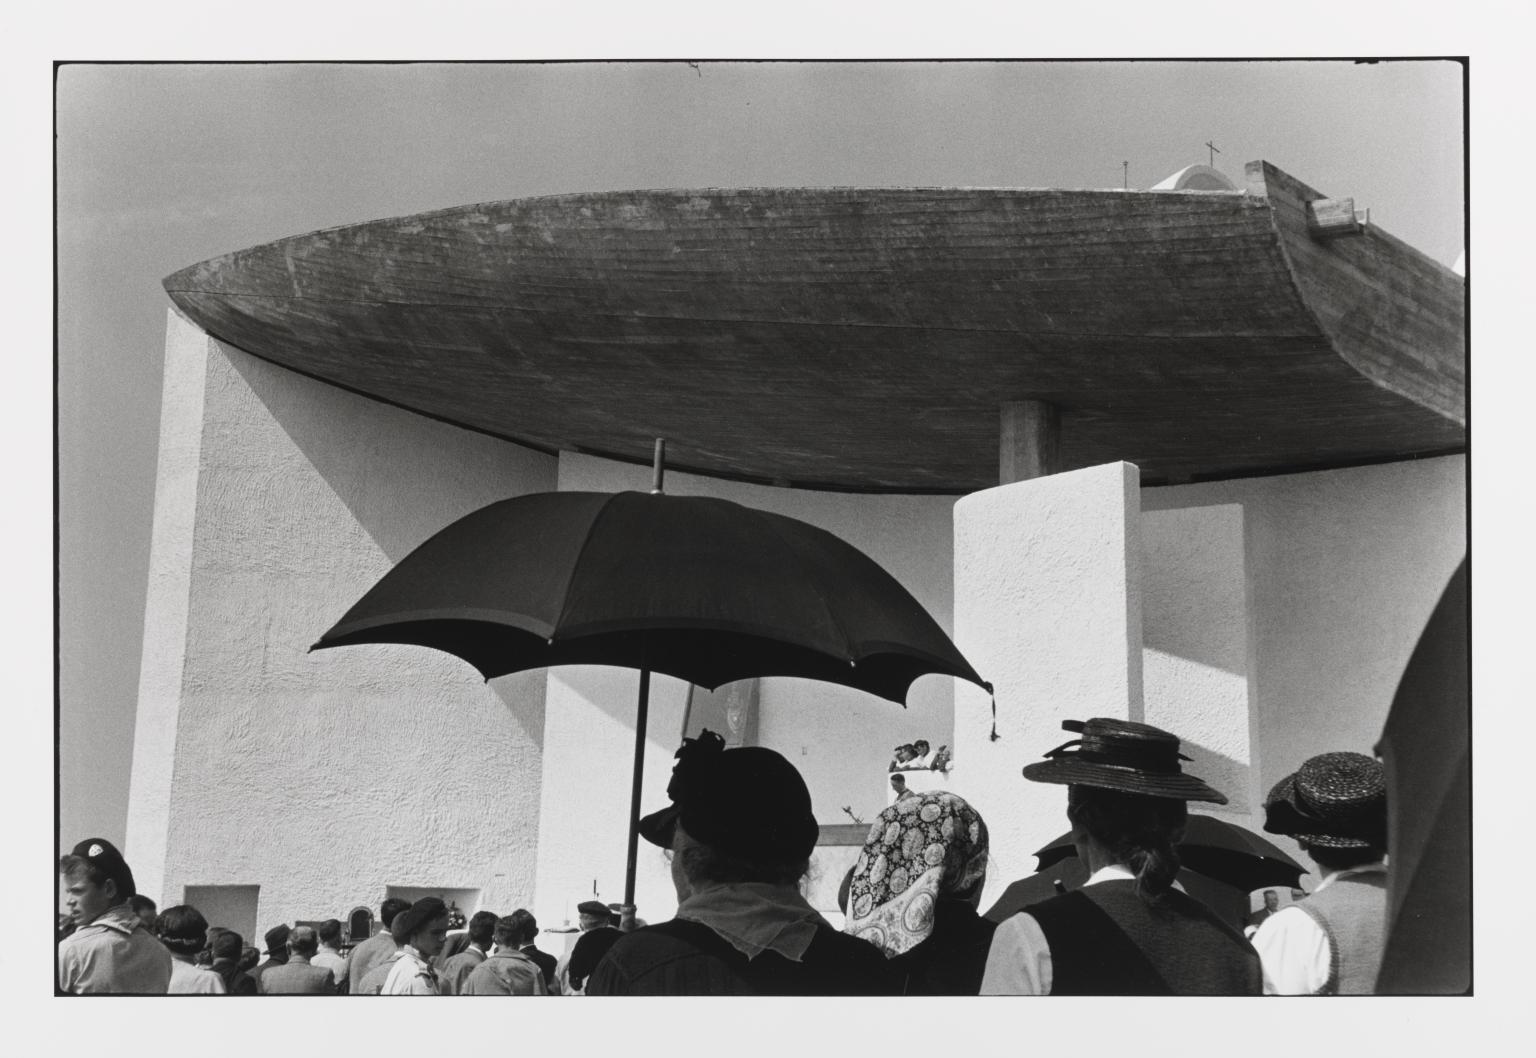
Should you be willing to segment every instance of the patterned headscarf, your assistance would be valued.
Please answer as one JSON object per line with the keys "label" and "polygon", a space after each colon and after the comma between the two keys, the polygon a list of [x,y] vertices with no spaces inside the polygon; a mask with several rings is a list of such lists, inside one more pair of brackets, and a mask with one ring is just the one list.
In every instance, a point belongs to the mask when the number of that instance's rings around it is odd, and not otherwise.
{"label": "patterned headscarf", "polygon": [[889,957],[907,952],[932,933],[935,901],[941,897],[969,897],[984,881],[988,857],[988,832],[980,815],[959,796],[941,790],[904,798],[885,808],[873,825],[855,865],[849,893],[849,912],[845,931],[878,946]]}

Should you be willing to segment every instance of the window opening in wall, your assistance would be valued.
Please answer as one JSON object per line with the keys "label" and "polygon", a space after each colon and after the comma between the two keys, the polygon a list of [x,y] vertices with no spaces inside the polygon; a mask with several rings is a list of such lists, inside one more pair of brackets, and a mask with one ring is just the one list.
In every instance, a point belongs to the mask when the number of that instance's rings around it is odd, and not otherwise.
{"label": "window opening in wall", "polygon": [[[440,898],[450,909],[450,930],[464,928],[468,918],[480,909],[480,888],[441,886],[406,886],[388,885],[386,889],[386,897],[395,897],[412,902],[428,897]],[[510,913],[511,909],[507,909],[503,914]]]}
{"label": "window opening in wall", "polygon": [[263,944],[257,928],[260,885],[194,885],[184,887],[182,902],[198,909],[210,925],[232,930],[240,934],[246,945],[262,948]]}

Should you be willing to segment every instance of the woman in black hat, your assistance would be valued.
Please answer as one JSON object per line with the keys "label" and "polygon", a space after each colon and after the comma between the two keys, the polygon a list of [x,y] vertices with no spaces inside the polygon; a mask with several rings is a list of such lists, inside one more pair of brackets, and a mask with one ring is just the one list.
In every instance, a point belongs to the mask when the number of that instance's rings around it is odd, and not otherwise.
{"label": "woman in black hat", "polygon": [[1311,896],[1268,917],[1252,940],[1262,960],[1265,994],[1368,994],[1373,992],[1383,957],[1387,914],[1386,834],[1387,828],[1385,777],[1382,764],[1365,754],[1334,751],[1309,758],[1298,771],[1282,779],[1267,796],[1265,831],[1292,836],[1322,871],[1322,880]]}
{"label": "woman in black hat", "polygon": [[640,821],[640,832],[647,840],[669,850],[679,905],[675,919],[624,935],[598,964],[587,982],[587,995],[820,994],[870,994],[890,990],[885,958],[874,946],[833,929],[806,901],[798,889],[819,833],[808,790],[797,770],[777,752],[756,746],[725,751],[721,737],[705,731],[698,739],[685,740],[667,791],[674,804]]}
{"label": "woman in black hat", "polygon": [[1082,737],[1046,753],[1047,760],[1026,766],[1022,774],[1032,781],[1068,785],[1068,815],[1079,857],[1091,873],[1083,888],[1028,907],[999,925],[990,948],[981,988],[982,994],[1260,994],[1261,975],[1257,954],[1238,932],[1174,884],[1180,865],[1175,846],[1183,833],[1189,800],[1225,804],[1226,797],[1181,769],[1178,737],[1147,724],[1101,718],[1062,723]]}

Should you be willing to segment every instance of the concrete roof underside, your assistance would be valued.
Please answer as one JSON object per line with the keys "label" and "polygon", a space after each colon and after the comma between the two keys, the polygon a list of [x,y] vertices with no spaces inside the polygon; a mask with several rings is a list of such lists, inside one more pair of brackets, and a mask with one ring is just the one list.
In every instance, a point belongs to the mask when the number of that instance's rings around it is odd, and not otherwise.
{"label": "concrete roof underside", "polygon": [[324,230],[213,258],[165,279],[172,301],[206,332],[256,356],[385,402],[537,447],[649,462],[654,437],[666,437],[670,467],[716,476],[848,491],[962,493],[998,484],[1000,405],[1027,399],[1058,406],[1063,470],[1123,459],[1140,465],[1149,484],[1331,466],[1454,451],[1464,447],[1464,281],[1378,228],[1330,239],[1315,238],[1308,203],[1324,197],[1265,163],[1250,163],[1242,191],[1082,191],[999,189],[744,189],[590,193],[490,203]]}

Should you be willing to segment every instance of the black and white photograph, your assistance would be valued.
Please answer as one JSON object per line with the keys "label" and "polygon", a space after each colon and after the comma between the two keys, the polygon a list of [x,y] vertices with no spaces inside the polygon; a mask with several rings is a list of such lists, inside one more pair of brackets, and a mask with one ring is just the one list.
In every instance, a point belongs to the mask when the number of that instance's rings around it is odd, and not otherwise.
{"label": "black and white photograph", "polygon": [[[212,996],[311,994],[303,1038],[324,1045],[327,1024],[416,1020],[394,1007],[347,1011],[341,996],[519,995],[571,1000],[533,1015],[543,1028],[601,1021],[577,997],[780,997],[618,1007],[639,1025],[697,1010],[717,1034],[757,1018],[753,1047],[800,1047],[781,1018],[1029,1019],[1010,997],[1083,995],[1041,1023],[1177,1010],[1152,999],[1187,995],[1248,1031],[1319,1006],[1273,1008],[1277,996],[1408,996],[1426,1012],[1494,988],[1473,933],[1473,820],[1471,539],[1471,363],[1469,159],[1477,60],[1461,50],[1339,53],[1224,50],[1019,56],[596,52],[468,60],[382,55],[50,57],[53,158],[53,980],[40,953],[19,985],[53,997],[197,995],[196,1024],[280,1024],[295,1008],[218,1013]],[[140,997],[111,1016],[161,1020]],[[1329,1018],[1403,1008],[1365,1001]]]}

